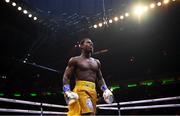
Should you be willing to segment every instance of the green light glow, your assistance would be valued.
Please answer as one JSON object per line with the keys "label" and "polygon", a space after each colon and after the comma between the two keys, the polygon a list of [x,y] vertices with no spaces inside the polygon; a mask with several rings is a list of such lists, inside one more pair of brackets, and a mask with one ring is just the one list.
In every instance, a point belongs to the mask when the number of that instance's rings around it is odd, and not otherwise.
{"label": "green light glow", "polygon": [[3,95],[4,97],[4,93],[0,93],[1,98]]}
{"label": "green light glow", "polygon": [[22,95],[19,93],[15,93],[14,96],[16,97],[20,97]]}
{"label": "green light glow", "polygon": [[112,91],[119,89],[121,88],[118,86],[113,86],[109,89]]}
{"label": "green light glow", "polygon": [[37,96],[37,94],[35,93],[31,93],[29,94],[33,97]]}
{"label": "green light glow", "polygon": [[51,92],[47,92],[47,93],[45,94],[49,96],[53,94]]}
{"label": "green light glow", "polygon": [[147,86],[151,86],[155,83],[152,81],[146,81],[141,84]]}
{"label": "green light glow", "polygon": [[173,82],[176,80],[172,79],[165,79],[163,80],[162,81],[162,85],[174,83]]}
{"label": "green light glow", "polygon": [[128,86],[129,88],[134,87],[138,86],[136,85],[138,84],[128,84]]}

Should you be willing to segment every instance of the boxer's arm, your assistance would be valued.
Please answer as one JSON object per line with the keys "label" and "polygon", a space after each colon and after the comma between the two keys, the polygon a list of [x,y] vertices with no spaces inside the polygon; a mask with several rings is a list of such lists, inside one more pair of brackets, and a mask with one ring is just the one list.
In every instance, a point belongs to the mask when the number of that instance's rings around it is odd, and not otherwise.
{"label": "boxer's arm", "polygon": [[74,58],[71,58],[69,61],[64,73],[63,78],[63,90],[65,94],[66,103],[69,105],[70,104],[74,103],[79,97],[77,93],[71,91],[70,86],[70,79],[74,70],[74,68],[76,64],[76,62]]}
{"label": "boxer's arm", "polygon": [[101,64],[99,60],[97,60],[98,66],[97,78],[99,86],[103,92],[104,91],[107,89],[107,86],[103,77],[101,70]]}
{"label": "boxer's arm", "polygon": [[99,67],[97,76],[98,78],[98,82],[100,87],[103,92],[103,97],[106,103],[112,103],[114,99],[113,96],[112,92],[108,89],[106,84],[102,75],[101,69],[99,68],[101,68],[101,64],[100,64],[99,60],[97,60]]}
{"label": "boxer's arm", "polygon": [[63,78],[63,90],[64,92],[69,91],[70,91],[70,79],[74,70],[74,69],[76,62],[74,58],[71,58],[69,61],[64,73]]}

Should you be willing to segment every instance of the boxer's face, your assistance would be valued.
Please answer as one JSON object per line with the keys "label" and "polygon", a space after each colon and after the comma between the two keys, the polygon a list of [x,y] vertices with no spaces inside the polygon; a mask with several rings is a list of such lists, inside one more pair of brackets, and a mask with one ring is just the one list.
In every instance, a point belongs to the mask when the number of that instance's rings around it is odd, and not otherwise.
{"label": "boxer's face", "polygon": [[81,47],[84,51],[93,53],[93,48],[94,50],[93,46],[93,42],[89,39],[85,39],[82,45],[81,46]]}

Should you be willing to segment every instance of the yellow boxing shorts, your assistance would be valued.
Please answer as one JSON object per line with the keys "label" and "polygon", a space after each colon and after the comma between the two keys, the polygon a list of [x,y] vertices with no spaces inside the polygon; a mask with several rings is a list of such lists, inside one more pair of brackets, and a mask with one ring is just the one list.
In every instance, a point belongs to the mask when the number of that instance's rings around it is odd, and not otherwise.
{"label": "yellow boxing shorts", "polygon": [[86,81],[76,81],[76,84],[74,89],[73,92],[76,92],[79,96],[79,97],[78,101],[74,102],[74,103],[69,105],[68,107],[69,111],[68,112],[68,116],[72,116],[75,115],[77,116],[82,114],[91,113],[95,114],[96,112],[96,106],[97,96],[95,87],[95,83]]}

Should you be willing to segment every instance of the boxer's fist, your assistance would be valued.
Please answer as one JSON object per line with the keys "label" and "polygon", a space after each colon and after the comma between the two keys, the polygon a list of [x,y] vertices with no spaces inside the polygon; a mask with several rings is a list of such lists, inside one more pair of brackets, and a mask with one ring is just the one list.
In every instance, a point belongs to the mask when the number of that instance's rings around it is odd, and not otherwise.
{"label": "boxer's fist", "polygon": [[108,89],[106,89],[103,93],[103,97],[105,101],[105,102],[109,104],[113,102],[114,98],[113,100],[113,95],[111,91]]}
{"label": "boxer's fist", "polygon": [[74,92],[70,91],[66,91],[68,92],[65,92],[66,102],[68,105],[73,103],[77,101],[79,98],[78,94]]}

